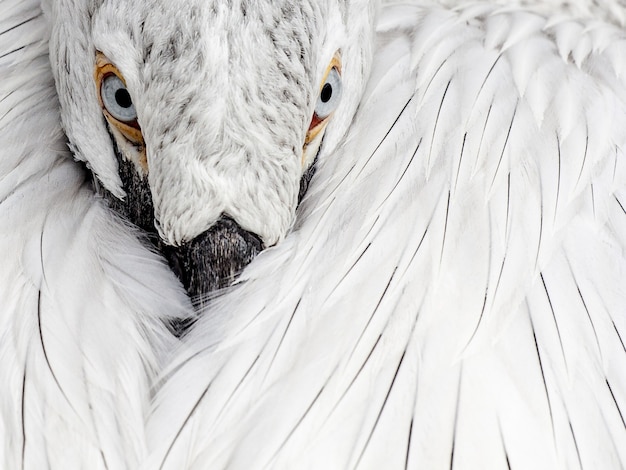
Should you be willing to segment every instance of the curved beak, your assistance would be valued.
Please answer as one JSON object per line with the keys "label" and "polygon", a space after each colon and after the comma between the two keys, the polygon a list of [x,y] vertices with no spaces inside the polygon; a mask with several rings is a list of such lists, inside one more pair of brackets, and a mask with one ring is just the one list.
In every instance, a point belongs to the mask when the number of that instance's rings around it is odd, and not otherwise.
{"label": "curved beak", "polygon": [[[120,176],[127,196],[123,199],[118,199],[99,183],[95,174],[93,180],[96,191],[107,201],[110,208],[128,221],[142,229],[156,248],[166,259],[170,267],[180,280],[197,310],[201,309],[211,297],[214,291],[227,287],[233,283],[244,268],[264,249],[263,242],[259,236],[245,230],[234,220],[225,214],[206,231],[190,241],[180,246],[167,245],[159,236],[154,224],[154,210],[151,192],[147,178],[138,172],[135,164],[122,156],[116,148]],[[315,170],[316,155],[303,175],[300,182],[299,201],[304,197]],[[184,333],[193,320],[189,318],[189,322],[173,325],[178,334]]]}
{"label": "curved beak", "polygon": [[125,219],[141,228],[159,251],[164,255],[173,271],[178,277],[197,307],[202,307],[212,291],[229,286],[243,269],[263,248],[262,240],[258,236],[243,229],[231,217],[223,216],[209,229],[192,240],[178,247],[168,245],[158,236],[154,223],[154,212],[151,194],[147,179],[138,174],[133,163],[125,159],[118,153],[119,172],[128,196],[123,200],[118,199],[98,183],[97,176],[93,178],[95,188],[107,201],[110,207]]}
{"label": "curved beak", "polygon": [[160,247],[174,273],[178,276],[189,295],[198,306],[202,306],[208,293],[229,286],[243,269],[263,248],[263,243],[258,236],[241,228],[234,220],[227,216],[222,216],[217,222],[206,231],[189,242],[179,246],[169,246],[164,244]]}

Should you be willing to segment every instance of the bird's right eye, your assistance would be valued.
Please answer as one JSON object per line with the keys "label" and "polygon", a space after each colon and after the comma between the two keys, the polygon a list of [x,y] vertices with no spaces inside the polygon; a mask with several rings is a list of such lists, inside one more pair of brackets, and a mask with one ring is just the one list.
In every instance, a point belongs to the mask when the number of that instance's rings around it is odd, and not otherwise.
{"label": "bird's right eye", "polygon": [[336,110],[341,98],[342,85],[340,73],[336,67],[332,67],[327,76],[319,95],[314,112],[316,117],[321,121],[328,117]]}
{"label": "bird's right eye", "polygon": [[319,94],[305,140],[305,145],[307,145],[323,132],[331,116],[338,106],[341,100],[342,90],[341,67],[341,60],[339,52],[334,56],[325,73],[320,89]]}

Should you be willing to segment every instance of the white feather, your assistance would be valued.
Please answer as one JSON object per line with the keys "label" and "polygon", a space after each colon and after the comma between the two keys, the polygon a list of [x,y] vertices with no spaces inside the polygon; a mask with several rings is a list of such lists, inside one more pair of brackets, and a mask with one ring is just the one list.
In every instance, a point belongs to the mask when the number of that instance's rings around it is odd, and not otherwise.
{"label": "white feather", "polygon": [[[69,159],[46,52],[46,29],[36,0],[4,0],[0,5],[0,353],[0,467],[5,468],[315,468],[622,468],[626,463],[626,286],[626,169],[623,150],[626,141],[625,10],[618,1],[496,1],[460,5],[457,1],[389,3],[380,14],[373,70],[354,122],[336,151],[322,159],[292,233],[249,265],[238,284],[214,300],[182,346],[173,340],[163,322],[187,312],[188,302],[166,265],[94,196],[82,168]],[[173,348],[178,352],[166,368],[145,429],[155,375]]]}

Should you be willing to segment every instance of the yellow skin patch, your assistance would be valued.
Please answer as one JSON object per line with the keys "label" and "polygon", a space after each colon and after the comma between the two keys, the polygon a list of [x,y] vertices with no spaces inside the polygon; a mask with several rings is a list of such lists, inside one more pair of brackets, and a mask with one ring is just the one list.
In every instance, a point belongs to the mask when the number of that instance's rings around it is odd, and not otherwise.
{"label": "yellow skin patch", "polygon": [[142,171],[144,175],[148,173],[148,166],[143,135],[137,120],[126,122],[118,120],[109,113],[104,105],[101,94],[102,83],[105,78],[111,75],[115,75],[126,85],[123,75],[119,70],[105,55],[98,51],[96,55],[94,74],[94,78],[96,86],[97,97],[103,113],[108,122],[113,133],[118,140],[122,138],[135,147],[137,151],[135,156],[130,152],[123,151],[125,157],[134,162]]}

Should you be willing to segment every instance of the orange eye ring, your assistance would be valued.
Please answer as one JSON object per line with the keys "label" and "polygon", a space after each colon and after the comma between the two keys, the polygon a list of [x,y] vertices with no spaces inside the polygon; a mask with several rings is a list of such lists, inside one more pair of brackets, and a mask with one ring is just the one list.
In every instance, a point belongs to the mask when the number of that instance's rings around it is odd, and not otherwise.
{"label": "orange eye ring", "polygon": [[[130,119],[126,120],[120,119],[114,115],[111,109],[111,99],[117,86],[118,92],[115,96],[122,96],[124,100],[130,100],[130,96],[126,90],[126,83],[123,75],[115,65],[101,52],[97,50],[96,57],[94,75],[98,100],[103,113],[109,124],[117,130],[130,142],[136,146],[144,147],[144,141],[141,129],[137,120],[136,115],[132,116],[129,114]],[[124,107],[128,108],[133,103],[129,101],[129,105]],[[124,90],[126,95],[118,93]],[[121,118],[121,113],[117,115]]]}

